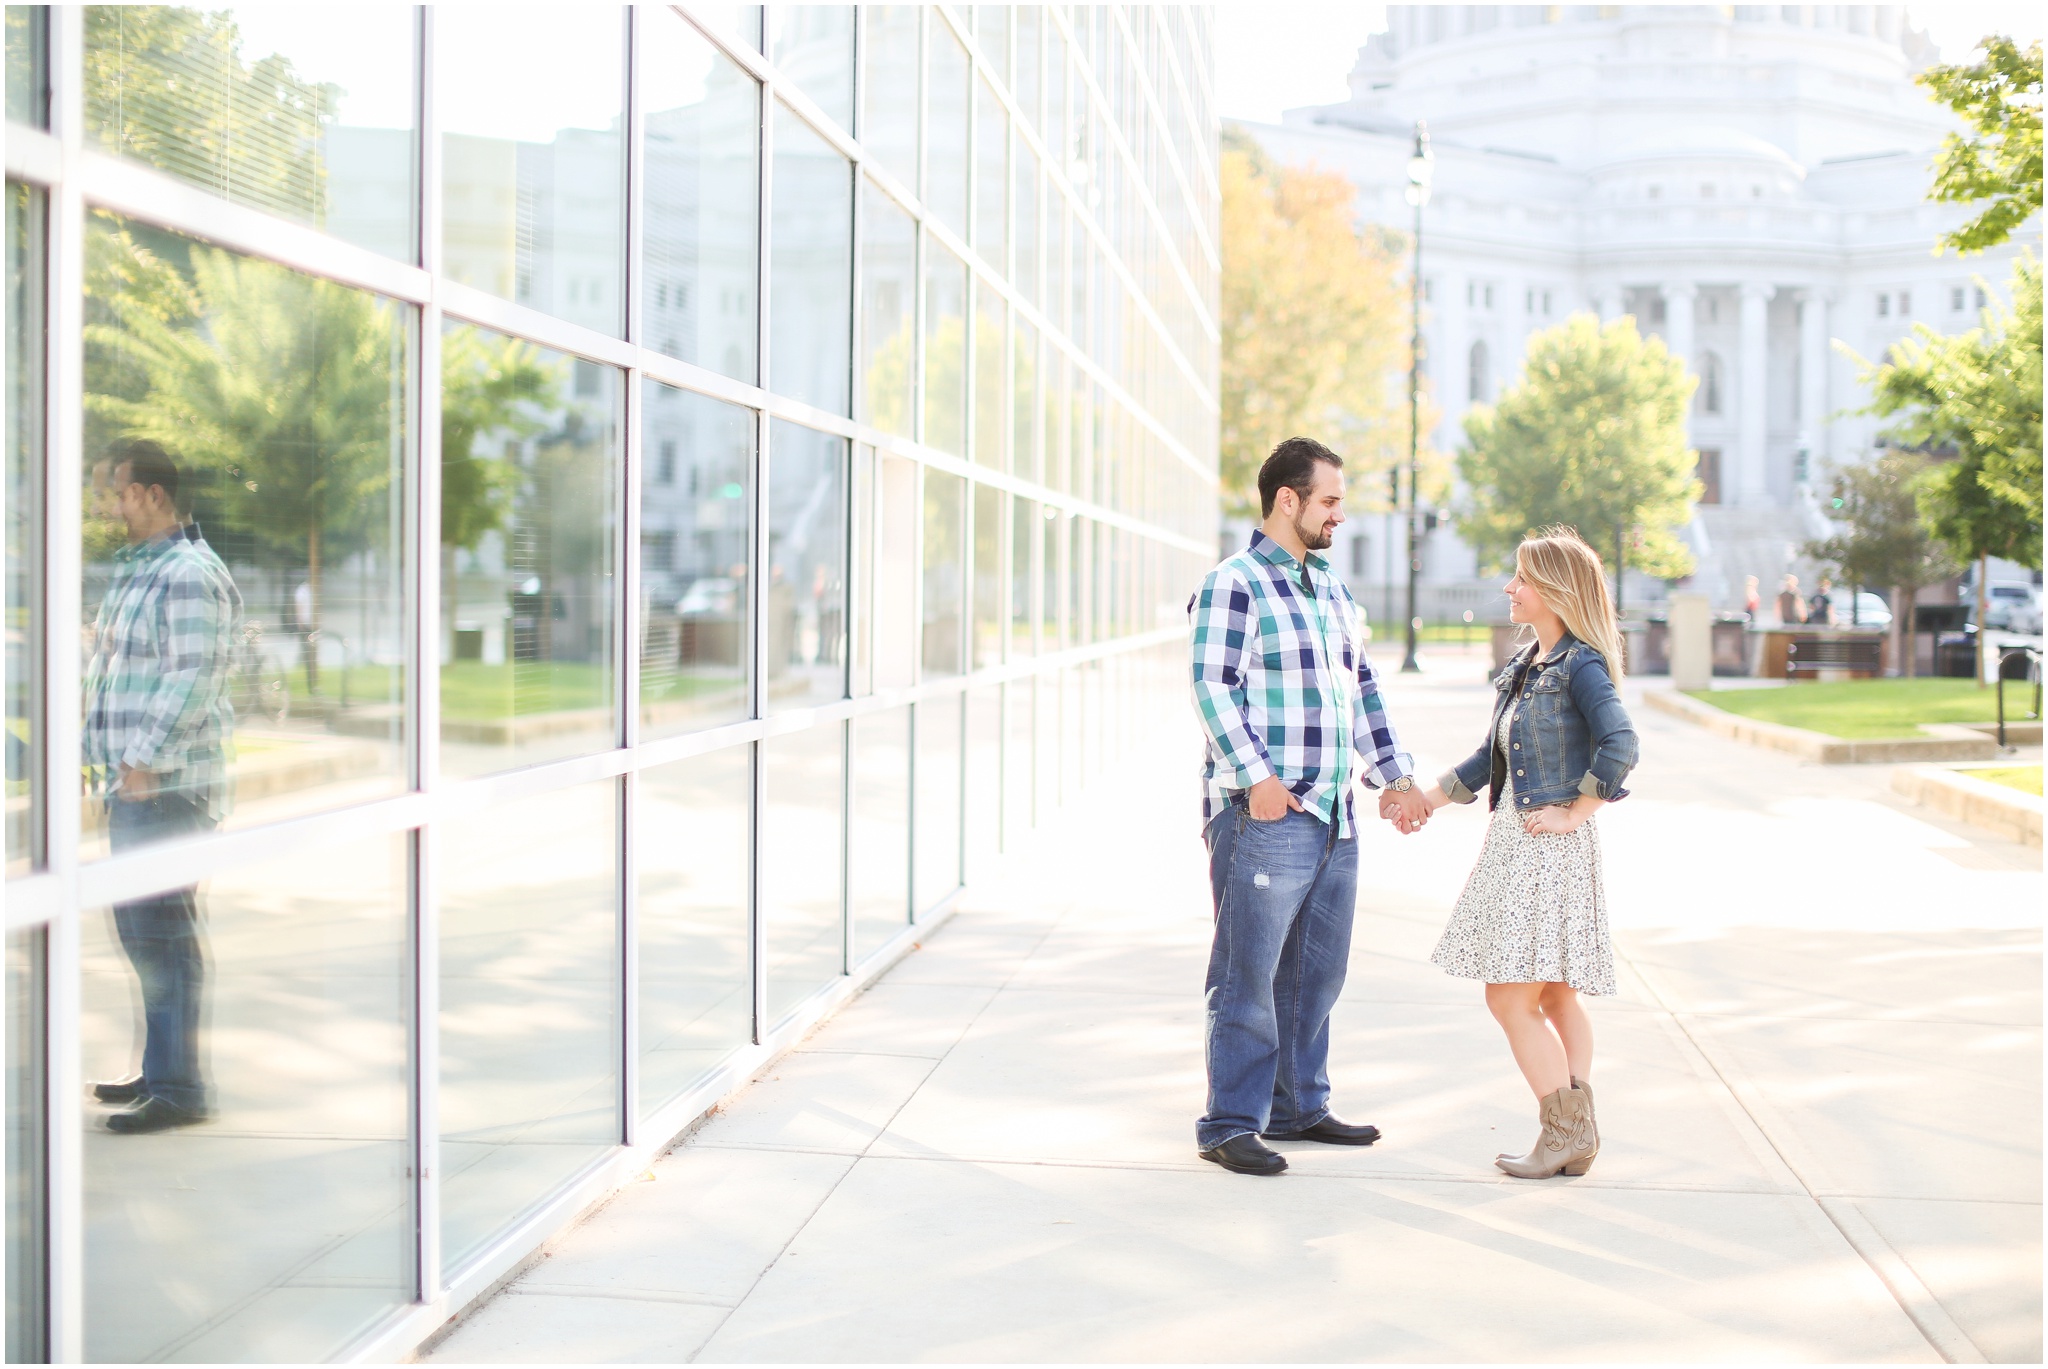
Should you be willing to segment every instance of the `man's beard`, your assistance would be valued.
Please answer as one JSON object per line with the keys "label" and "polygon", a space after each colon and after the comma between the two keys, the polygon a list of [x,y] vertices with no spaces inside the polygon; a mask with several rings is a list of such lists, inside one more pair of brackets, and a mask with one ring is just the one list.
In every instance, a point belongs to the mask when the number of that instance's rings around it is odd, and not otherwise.
{"label": "man's beard", "polygon": [[1294,524],[1295,531],[1307,549],[1317,551],[1327,550],[1332,544],[1333,538],[1333,524],[1325,521],[1320,528],[1312,531],[1298,518]]}

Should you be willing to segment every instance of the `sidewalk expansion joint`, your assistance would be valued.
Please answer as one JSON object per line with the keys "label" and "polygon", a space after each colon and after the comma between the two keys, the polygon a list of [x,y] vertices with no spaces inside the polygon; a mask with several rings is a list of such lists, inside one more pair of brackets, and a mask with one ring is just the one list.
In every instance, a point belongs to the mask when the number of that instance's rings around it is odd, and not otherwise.
{"label": "sidewalk expansion joint", "polygon": [[528,1281],[522,1281],[507,1287],[504,1292],[512,1295],[569,1298],[595,1298],[631,1302],[663,1303],[720,1308],[730,1310],[737,1306],[736,1302],[709,1296],[660,1290],[554,1284],[539,1284]]}
{"label": "sidewalk expansion joint", "polygon": [[[1726,1095],[1854,1253],[1860,1258],[1933,1350],[1949,1363],[1986,1363],[1987,1359],[1904,1257],[1892,1247],[1852,1200],[1828,1195],[1835,1186],[1822,1182],[1823,1167],[1806,1151],[1795,1131],[1778,1117],[1776,1108],[1711,1034],[1715,1019],[1681,1013],[1672,1007],[1672,999],[1653,976],[1616,947],[1616,956],[1655,996],[1664,1010],[1664,1018],[1713,1072]],[[1702,1030],[1688,1025],[1688,1015]]]}

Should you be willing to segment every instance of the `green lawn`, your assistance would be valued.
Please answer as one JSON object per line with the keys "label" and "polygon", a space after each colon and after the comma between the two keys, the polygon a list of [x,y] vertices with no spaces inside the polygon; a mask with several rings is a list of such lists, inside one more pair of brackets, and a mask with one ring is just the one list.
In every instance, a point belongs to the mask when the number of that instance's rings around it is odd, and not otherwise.
{"label": "green lawn", "polygon": [[[1920,723],[1974,723],[1995,721],[1995,692],[1968,679],[1874,680],[1792,684],[1781,688],[1687,692],[1690,696],[1740,716],[1802,728],[1845,739],[1915,738]],[[2009,687],[2007,701],[2009,709],[2015,704],[2014,694]]]}
{"label": "green lawn", "polygon": [[2038,765],[1978,769],[1974,768],[1958,772],[2038,796],[2043,795],[2043,766]]}

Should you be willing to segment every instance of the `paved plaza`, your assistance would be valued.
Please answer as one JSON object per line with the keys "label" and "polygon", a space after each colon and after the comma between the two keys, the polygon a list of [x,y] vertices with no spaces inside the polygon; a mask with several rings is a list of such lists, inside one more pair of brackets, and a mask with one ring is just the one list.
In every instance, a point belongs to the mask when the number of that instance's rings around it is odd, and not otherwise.
{"label": "paved plaza", "polygon": [[[1189,722],[1161,718],[1154,763],[1106,779],[969,894],[957,916],[879,982],[428,1350],[433,1361],[1085,1361],[1576,1360],[2039,1361],[2041,1357],[2041,855],[1910,807],[1889,792],[1889,768],[1807,766],[1637,707],[1645,757],[1630,799],[1602,815],[1622,992],[1594,1006],[1604,1153],[1588,1177],[1523,1183],[1499,1174],[1490,1157],[1531,1139],[1534,1108],[1474,984],[1445,977],[1427,958],[1481,840],[1484,809],[1449,809],[1412,839],[1376,823],[1365,833],[1351,979],[1333,1025],[1336,1107],[1386,1134],[1366,1150],[1283,1144],[1293,1168],[1278,1180],[1235,1176],[1196,1159],[1191,1126],[1202,1105],[1201,988],[1210,925]],[[1483,660],[1447,654],[1390,687],[1392,716],[1431,775],[1479,740],[1488,696]]]}

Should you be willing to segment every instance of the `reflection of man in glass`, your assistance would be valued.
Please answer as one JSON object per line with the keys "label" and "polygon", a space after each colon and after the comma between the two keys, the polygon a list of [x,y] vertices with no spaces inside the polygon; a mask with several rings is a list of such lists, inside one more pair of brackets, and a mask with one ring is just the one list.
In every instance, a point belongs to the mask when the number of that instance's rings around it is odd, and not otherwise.
{"label": "reflection of man in glass", "polygon": [[[127,544],[114,554],[113,576],[97,615],[85,681],[84,750],[91,783],[107,800],[110,841],[116,853],[156,841],[208,831],[220,821],[226,802],[226,763],[233,721],[228,676],[241,614],[241,598],[223,562],[178,508],[179,469],[156,443],[137,440],[116,443],[94,472],[102,511],[124,525]],[[211,1111],[201,1070],[199,1034],[205,961],[195,885],[115,906],[115,928],[140,981],[146,1031],[141,1072],[133,1079],[93,1086],[100,1101],[134,1106],[107,1119],[107,1129],[125,1134],[159,1131],[205,1120]]]}

